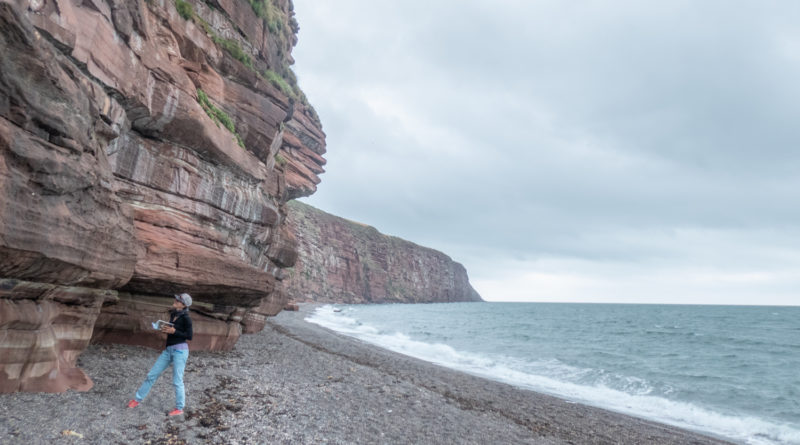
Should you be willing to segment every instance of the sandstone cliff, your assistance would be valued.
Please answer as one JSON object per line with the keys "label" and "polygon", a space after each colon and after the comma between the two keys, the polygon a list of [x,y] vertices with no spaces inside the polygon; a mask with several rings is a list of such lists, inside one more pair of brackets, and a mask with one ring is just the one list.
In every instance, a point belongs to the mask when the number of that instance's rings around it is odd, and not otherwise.
{"label": "sandstone cliff", "polygon": [[90,388],[91,380],[75,367],[76,358],[91,340],[157,345],[164,340],[146,329],[150,320],[164,317],[172,294],[183,290],[195,296],[195,349],[229,349],[242,332],[260,330],[265,316],[277,313],[287,301],[279,283],[296,259],[295,241],[285,228],[285,200],[314,193],[324,162],[325,138],[318,119],[299,88],[289,66],[297,28],[291,0],[0,0],[0,381],[0,392],[23,390],[50,391]]}
{"label": "sandstone cliff", "polygon": [[481,301],[480,297],[469,283],[465,268],[441,252],[394,237],[381,234],[375,228],[347,220],[324,212],[301,202],[291,200],[288,204],[288,226],[297,239],[299,255],[294,268],[283,283],[290,297],[300,301],[351,303],[407,303]]}

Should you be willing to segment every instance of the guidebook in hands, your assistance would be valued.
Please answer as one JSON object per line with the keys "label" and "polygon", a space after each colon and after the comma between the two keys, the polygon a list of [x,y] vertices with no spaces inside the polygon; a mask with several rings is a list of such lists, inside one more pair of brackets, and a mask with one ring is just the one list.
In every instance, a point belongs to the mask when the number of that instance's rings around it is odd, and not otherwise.
{"label": "guidebook in hands", "polygon": [[163,326],[173,326],[173,323],[167,322],[162,320],[158,320],[155,322],[151,323],[152,327],[156,330],[160,330]]}

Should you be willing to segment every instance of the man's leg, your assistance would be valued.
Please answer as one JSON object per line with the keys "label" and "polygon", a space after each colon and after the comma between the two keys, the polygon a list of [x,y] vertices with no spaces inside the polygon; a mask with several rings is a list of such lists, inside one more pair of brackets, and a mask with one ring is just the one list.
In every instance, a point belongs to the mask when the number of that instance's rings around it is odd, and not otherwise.
{"label": "man's leg", "polygon": [[173,385],[175,386],[176,404],[176,409],[183,410],[185,403],[185,391],[183,377],[185,366],[188,358],[189,352],[188,350],[176,350],[172,352],[173,362]]}
{"label": "man's leg", "polygon": [[171,360],[169,352],[165,350],[160,355],[148,373],[145,380],[135,394],[135,400],[140,403],[148,394],[152,386],[164,370],[168,367]]}

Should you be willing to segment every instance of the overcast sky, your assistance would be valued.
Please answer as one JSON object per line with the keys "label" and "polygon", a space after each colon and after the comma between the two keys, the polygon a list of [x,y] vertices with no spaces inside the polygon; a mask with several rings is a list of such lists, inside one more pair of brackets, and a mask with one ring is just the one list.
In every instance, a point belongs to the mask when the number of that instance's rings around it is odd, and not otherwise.
{"label": "overcast sky", "polygon": [[375,0],[293,0],[300,28],[295,70],[327,133],[328,163],[317,193],[304,201],[333,214],[373,225],[382,232],[441,250],[466,266],[472,283],[486,300],[800,305],[800,1],[751,1]]}

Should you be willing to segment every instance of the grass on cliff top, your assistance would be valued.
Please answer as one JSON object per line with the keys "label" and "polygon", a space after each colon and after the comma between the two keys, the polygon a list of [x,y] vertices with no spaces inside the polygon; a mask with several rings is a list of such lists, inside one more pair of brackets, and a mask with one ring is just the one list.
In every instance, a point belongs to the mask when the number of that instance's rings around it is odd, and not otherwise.
{"label": "grass on cliff top", "polygon": [[210,100],[204,91],[198,88],[197,93],[198,101],[206,113],[217,125],[221,124],[234,135],[239,146],[245,148],[244,143],[240,135],[236,131],[234,123],[227,113],[215,106]]}

